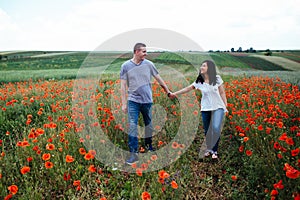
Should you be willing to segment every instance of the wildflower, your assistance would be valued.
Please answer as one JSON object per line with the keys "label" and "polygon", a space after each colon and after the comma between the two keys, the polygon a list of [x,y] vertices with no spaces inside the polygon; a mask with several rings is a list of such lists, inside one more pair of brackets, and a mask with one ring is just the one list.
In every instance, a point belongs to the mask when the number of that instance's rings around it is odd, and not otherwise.
{"label": "wildflower", "polygon": [[136,167],[137,169],[137,165],[138,164],[134,163],[130,166],[135,169]]}
{"label": "wildflower", "polygon": [[8,187],[8,189],[11,193],[11,194],[15,195],[16,194],[18,190],[18,186],[14,185],[12,185]]}
{"label": "wildflower", "polygon": [[177,189],[178,188],[178,184],[173,180],[172,182],[171,180],[171,186],[173,189]]}
{"label": "wildflower", "polygon": [[96,172],[97,170],[95,166],[94,165],[90,165],[88,169],[90,172]]}
{"label": "wildflower", "polygon": [[276,149],[280,149],[281,146],[280,145],[278,142],[275,142],[273,146],[275,150]]}
{"label": "wildflower", "polygon": [[184,149],[185,148],[185,144],[179,144],[179,148],[182,149]]}
{"label": "wildflower", "polygon": [[45,163],[45,168],[49,169],[53,168],[54,164],[52,162],[48,161],[46,162]]}
{"label": "wildflower", "polygon": [[239,148],[239,152],[243,152],[244,150],[244,146],[240,146]]}
{"label": "wildflower", "polygon": [[70,180],[71,176],[69,173],[64,173],[64,180],[66,181]]}
{"label": "wildflower", "polygon": [[9,193],[11,194],[9,194],[6,196],[5,196],[4,200],[8,200],[12,198],[13,196],[13,194]]}
{"label": "wildflower", "polygon": [[90,160],[94,158],[94,156],[90,153],[86,153],[84,157],[85,160]]}
{"label": "wildflower", "polygon": [[80,147],[79,152],[81,155],[85,155],[86,154],[86,150],[83,148],[81,148]]}
{"label": "wildflower", "polygon": [[294,179],[298,179],[296,178],[300,177],[300,171],[297,170],[291,166],[287,163],[285,163],[284,168],[284,169],[286,172],[286,176],[289,178]]}
{"label": "wildflower", "polygon": [[142,176],[143,170],[142,172],[142,168],[138,168],[136,169],[136,173],[138,176]]}
{"label": "wildflower", "polygon": [[52,156],[48,153],[46,153],[42,155],[42,159],[45,161],[49,160],[51,157]]}
{"label": "wildflower", "polygon": [[263,130],[263,126],[261,125],[259,125],[258,128],[259,131],[262,131]]}
{"label": "wildflower", "polygon": [[140,147],[139,152],[144,153],[145,151],[146,150],[142,147]]}
{"label": "wildflower", "polygon": [[252,151],[250,150],[246,150],[246,154],[247,156],[251,156],[252,155]]}
{"label": "wildflower", "polygon": [[145,190],[142,194],[142,200],[151,200],[151,196],[150,193],[146,192]]}
{"label": "wildflower", "polygon": [[50,128],[55,129],[57,126],[58,125],[52,122],[50,122],[49,127]]}
{"label": "wildflower", "polygon": [[80,180],[76,180],[73,182],[73,186],[77,186],[76,189],[78,191],[81,189]]}
{"label": "wildflower", "polygon": [[164,144],[162,141],[159,141],[158,143],[158,147],[159,147]]}
{"label": "wildflower", "polygon": [[25,174],[29,172],[30,172],[30,167],[26,166],[25,166],[23,167],[22,167],[20,171],[22,175],[23,174],[24,175]]}
{"label": "wildflower", "polygon": [[166,171],[162,170],[161,169],[158,173],[160,178],[163,178],[164,179],[169,177],[170,176]]}
{"label": "wildflower", "polygon": [[161,182],[159,183],[164,184],[164,178],[160,177],[159,176],[158,182]]}
{"label": "wildflower", "polygon": [[66,158],[66,162],[69,163],[73,162],[75,160],[71,155],[67,155]]}
{"label": "wildflower", "polygon": [[46,145],[46,149],[52,151],[50,150],[54,150],[55,149],[55,145],[50,143]]}
{"label": "wildflower", "polygon": [[89,150],[89,152],[87,153],[89,153],[94,157],[96,155],[96,151],[94,150]]}
{"label": "wildflower", "polygon": [[192,113],[196,116],[198,115],[198,111],[196,110]]}
{"label": "wildflower", "polygon": [[74,180],[73,185],[74,186],[80,186],[80,180]]}
{"label": "wildflower", "polygon": [[282,180],[281,180],[277,183],[276,183],[273,185],[275,189],[283,189],[284,187],[283,183],[282,185]]}
{"label": "wildflower", "polygon": [[234,182],[235,181],[237,180],[237,176],[236,175],[232,175],[231,178]]}
{"label": "wildflower", "polygon": [[270,134],[271,130],[273,129],[269,127],[266,127],[266,134]]}
{"label": "wildflower", "polygon": [[271,196],[277,196],[278,195],[278,191],[274,189],[271,191]]}
{"label": "wildflower", "polygon": [[287,144],[292,146],[293,144],[294,146],[294,142],[292,138],[287,138],[285,141]]}
{"label": "wildflower", "polygon": [[34,150],[32,151],[36,151],[40,149],[39,148],[38,146],[34,146],[32,149]]}
{"label": "wildflower", "polygon": [[297,149],[291,150],[291,155],[294,157],[298,155],[300,151],[300,149],[299,148],[295,148]]}
{"label": "wildflower", "polygon": [[152,162],[153,161],[157,160],[157,155],[152,155],[151,158]]}
{"label": "wildflower", "polygon": [[284,132],[279,138],[280,141],[285,141],[288,137],[286,132]]}
{"label": "wildflower", "polygon": [[142,171],[143,170],[147,170],[148,168],[148,164],[146,163],[142,163],[141,166]]}
{"label": "wildflower", "polygon": [[177,142],[173,142],[172,144],[172,148],[175,149],[177,149],[179,146]]}
{"label": "wildflower", "polygon": [[277,126],[278,128],[282,128],[283,126],[283,122],[279,121],[281,122],[277,122]]}

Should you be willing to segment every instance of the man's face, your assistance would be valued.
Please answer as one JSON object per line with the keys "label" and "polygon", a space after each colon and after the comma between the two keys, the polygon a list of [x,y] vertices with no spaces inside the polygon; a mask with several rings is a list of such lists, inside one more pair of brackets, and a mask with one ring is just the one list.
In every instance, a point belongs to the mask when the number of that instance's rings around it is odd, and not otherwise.
{"label": "man's face", "polygon": [[146,47],[140,47],[137,51],[136,49],[136,54],[137,58],[141,59],[139,60],[144,60],[147,55],[147,52]]}

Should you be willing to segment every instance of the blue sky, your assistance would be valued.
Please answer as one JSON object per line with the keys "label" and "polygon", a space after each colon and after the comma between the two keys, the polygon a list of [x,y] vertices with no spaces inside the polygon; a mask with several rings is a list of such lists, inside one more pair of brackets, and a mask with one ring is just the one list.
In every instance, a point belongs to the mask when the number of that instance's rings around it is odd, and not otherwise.
{"label": "blue sky", "polygon": [[195,0],[154,0],[150,1],[134,0],[29,0],[0,0],[0,51],[19,50],[85,50],[92,51],[104,42],[119,34],[138,29],[147,28],[159,28],[174,31],[184,35],[197,43],[205,50],[226,50],[242,48],[246,49],[251,47],[255,49],[300,49],[300,0],[267,0],[263,1],[259,0],[245,1],[235,0],[219,1],[213,0],[209,1]]}

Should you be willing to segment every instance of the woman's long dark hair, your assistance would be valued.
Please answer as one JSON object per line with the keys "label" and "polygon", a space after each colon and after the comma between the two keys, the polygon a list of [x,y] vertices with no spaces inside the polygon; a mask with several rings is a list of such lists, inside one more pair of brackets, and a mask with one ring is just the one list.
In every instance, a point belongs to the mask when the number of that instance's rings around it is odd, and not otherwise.
{"label": "woman's long dark hair", "polygon": [[[207,63],[208,68],[207,71],[209,78],[209,84],[211,85],[215,85],[216,83],[216,74],[217,76],[216,70],[216,66],[214,62],[210,60],[207,60],[203,61],[201,65],[204,63]],[[199,74],[195,82],[197,83],[201,82],[199,83],[203,84],[204,80],[203,76],[200,72],[199,70]]]}

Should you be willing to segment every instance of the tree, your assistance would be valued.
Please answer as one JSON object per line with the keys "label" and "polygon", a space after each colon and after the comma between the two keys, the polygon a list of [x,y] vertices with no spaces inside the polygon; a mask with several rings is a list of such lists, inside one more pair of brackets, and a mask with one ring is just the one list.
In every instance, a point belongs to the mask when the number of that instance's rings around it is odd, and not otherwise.
{"label": "tree", "polygon": [[234,52],[234,48],[231,48],[231,52]]}
{"label": "tree", "polygon": [[267,49],[265,53],[266,56],[271,56],[272,54],[273,53],[269,50],[271,49]]}
{"label": "tree", "polygon": [[236,51],[238,52],[242,52],[242,47],[238,47],[240,48]]}

